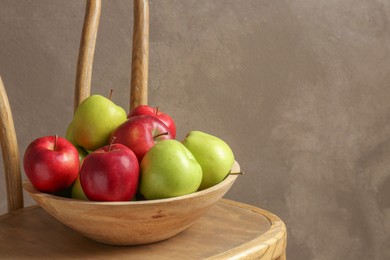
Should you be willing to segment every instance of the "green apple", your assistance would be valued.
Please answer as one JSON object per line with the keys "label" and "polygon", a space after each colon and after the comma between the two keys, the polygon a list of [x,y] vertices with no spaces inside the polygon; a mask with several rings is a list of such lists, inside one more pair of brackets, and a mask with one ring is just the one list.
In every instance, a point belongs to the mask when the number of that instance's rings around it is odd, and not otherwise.
{"label": "green apple", "polygon": [[89,200],[85,194],[82,188],[80,181],[80,178],[79,175],[73,184],[71,192],[71,197],[75,199],[84,200]]}
{"label": "green apple", "polygon": [[[73,183],[71,191],[71,198],[82,200],[88,200],[82,188],[80,181],[80,177],[78,176],[74,183]],[[89,153],[79,146],[76,146],[77,151],[78,151],[80,163],[80,169],[84,158],[88,155],[88,154]]]}
{"label": "green apple", "polygon": [[222,181],[229,173],[234,162],[234,155],[231,149],[227,143],[221,139],[212,135],[199,131],[191,131],[182,142],[185,147],[192,153],[202,168],[203,175],[202,182],[200,186],[200,190],[208,188]]}
{"label": "green apple", "polygon": [[92,95],[85,99],[78,107],[74,115],[72,129],[73,127],[73,137],[75,142],[87,150],[95,150],[108,144],[110,135],[116,128],[127,120],[127,116],[125,110],[108,99],[100,95]]}
{"label": "green apple", "polygon": [[73,121],[71,121],[71,122],[68,126],[66,131],[65,138],[69,141],[75,146],[79,153],[79,154],[80,164],[82,160],[86,155],[94,151],[88,150],[78,145],[74,139],[73,132]]}
{"label": "green apple", "polygon": [[88,152],[81,147],[80,146],[76,146],[76,148],[78,152],[80,164],[80,168],[82,163],[82,162],[84,158],[88,155]]}
{"label": "green apple", "polygon": [[73,130],[73,121],[71,121],[68,126],[66,130],[65,138],[74,145],[77,146],[77,144],[75,140],[74,141]]}
{"label": "green apple", "polygon": [[147,199],[159,199],[179,196],[192,193],[198,190],[200,184],[202,179],[202,171],[201,167],[189,150],[181,143],[179,141],[171,139],[172,140],[164,140],[157,143],[146,153],[141,162],[140,167],[140,185],[139,189],[141,194]]}
{"label": "green apple", "polygon": [[80,166],[81,166],[82,161],[86,155],[90,154],[89,153],[88,151],[78,145],[77,144],[74,140],[73,133],[73,120],[69,125],[66,131],[66,133],[65,138],[75,146],[78,152],[79,156]]}

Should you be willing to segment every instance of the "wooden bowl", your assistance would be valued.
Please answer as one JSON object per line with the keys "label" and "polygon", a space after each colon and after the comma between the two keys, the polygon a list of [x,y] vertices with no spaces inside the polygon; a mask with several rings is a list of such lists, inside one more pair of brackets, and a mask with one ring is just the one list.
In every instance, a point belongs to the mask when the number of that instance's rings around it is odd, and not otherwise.
{"label": "wooden bowl", "polygon": [[[236,179],[238,175],[229,175],[224,181],[210,188],[187,195],[171,198],[155,200],[120,202],[100,202],[84,201],[61,197],[37,191],[29,181],[23,183],[24,188],[37,203],[46,211],[51,215],[64,224],[78,232],[92,239],[106,244],[119,245],[134,245],[151,243],[167,239],[179,233],[187,228],[203,215],[211,206],[224,196]],[[235,163],[232,168],[232,172],[240,172],[239,163]]]}

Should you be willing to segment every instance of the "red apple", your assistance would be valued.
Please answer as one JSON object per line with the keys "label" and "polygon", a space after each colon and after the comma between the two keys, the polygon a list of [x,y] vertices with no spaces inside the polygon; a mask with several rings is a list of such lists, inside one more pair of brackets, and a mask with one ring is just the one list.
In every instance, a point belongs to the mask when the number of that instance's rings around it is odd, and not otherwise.
{"label": "red apple", "polygon": [[157,118],[153,116],[146,115],[137,116],[131,117],[114,131],[111,136],[111,140],[115,137],[115,143],[119,143],[124,145],[131,149],[135,154],[140,162],[145,154],[158,142],[164,140],[173,139],[166,125],[162,121]]}
{"label": "red apple", "polygon": [[158,107],[151,107],[147,105],[140,105],[131,110],[132,111],[128,114],[128,118],[135,116],[144,115],[148,115],[156,117],[162,121],[168,128],[169,132],[173,139],[176,137],[176,127],[173,119],[167,114],[160,111]]}
{"label": "red apple", "polygon": [[139,165],[135,154],[127,147],[121,144],[111,144],[98,149],[91,153],[85,157],[80,170],[80,181],[82,189],[89,200],[98,201],[128,201],[132,199],[136,193],[138,187],[139,171]]}
{"label": "red apple", "polygon": [[64,138],[56,136],[48,136],[35,139],[26,149],[23,160],[24,169],[27,176],[35,188],[43,192],[54,193],[69,187],[74,182],[78,175],[79,167],[79,157],[78,152],[74,145]]}

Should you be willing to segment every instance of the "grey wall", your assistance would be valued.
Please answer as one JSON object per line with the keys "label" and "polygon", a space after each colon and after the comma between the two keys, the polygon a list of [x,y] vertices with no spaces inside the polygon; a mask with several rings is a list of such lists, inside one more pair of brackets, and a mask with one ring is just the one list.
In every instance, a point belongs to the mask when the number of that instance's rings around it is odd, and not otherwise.
{"label": "grey wall", "polygon": [[[386,0],[292,0],[182,0],[150,0],[150,104],[158,105],[175,118],[178,128],[178,138],[182,139],[189,130],[198,129],[221,137],[231,145],[246,175],[239,178],[227,197],[272,211],[284,220],[288,228],[288,259],[390,259],[390,253],[390,47],[390,2]],[[84,1],[76,0],[0,0],[0,70],[13,109],[21,154],[32,140],[38,137],[57,133],[63,135],[72,115],[73,90],[78,48],[84,13]],[[104,1],[93,72],[93,93],[106,95],[109,88],[115,88],[114,101],[128,108],[132,18],[132,1],[112,0]],[[1,177],[0,209],[5,212],[5,198],[4,181]],[[33,202],[26,197],[27,206]]]}

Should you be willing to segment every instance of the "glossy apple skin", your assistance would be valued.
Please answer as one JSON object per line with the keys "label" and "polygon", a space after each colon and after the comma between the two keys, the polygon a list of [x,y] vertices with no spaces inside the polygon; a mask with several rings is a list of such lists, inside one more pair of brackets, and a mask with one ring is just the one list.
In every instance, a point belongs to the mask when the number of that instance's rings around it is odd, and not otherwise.
{"label": "glossy apple skin", "polygon": [[[71,193],[71,197],[75,199],[86,200],[88,200],[81,186],[80,179],[79,174],[72,186]],[[84,159],[88,154],[89,153],[82,148],[78,146],[76,146],[76,148],[79,154],[80,168]]]}
{"label": "glossy apple skin", "polygon": [[127,120],[126,112],[124,109],[105,97],[98,95],[91,95],[80,104],[75,112],[74,117],[67,130],[67,135],[69,139],[73,140],[73,142],[87,150],[92,150],[92,151],[109,144],[109,138],[111,133],[120,125]]}
{"label": "glossy apple skin", "polygon": [[144,157],[140,166],[141,171],[140,176],[140,193],[147,199],[159,199],[179,196],[195,192],[199,187],[202,180],[202,168],[188,149],[177,140],[165,140],[155,145]]}
{"label": "glossy apple skin", "polygon": [[98,201],[128,201],[132,199],[136,193],[138,187],[139,171],[139,165],[135,154],[127,147],[121,144],[112,144],[111,147],[108,145],[96,150],[85,157],[80,170],[80,181],[82,189],[89,200]]}
{"label": "glossy apple skin", "polygon": [[64,138],[58,137],[56,142],[56,136],[45,136],[37,139],[30,143],[24,154],[23,164],[26,175],[36,189],[43,192],[54,193],[64,189],[70,187],[77,177],[79,169],[79,157],[78,152],[74,145]]}
{"label": "glossy apple skin", "polygon": [[199,131],[191,131],[182,142],[185,147],[192,153],[202,168],[203,174],[202,182],[199,189],[202,190],[215,185],[222,181],[229,173],[234,161],[234,155],[232,150],[226,142],[215,136]]}
{"label": "glossy apple skin", "polygon": [[[167,127],[163,122],[155,117],[147,115],[143,115],[139,116],[135,116],[130,118],[113,132],[111,136],[111,140],[115,137],[114,143],[119,143],[125,145],[133,151],[137,157],[139,162],[140,163],[144,155],[157,143],[163,140],[173,139],[173,137],[171,136]],[[168,133],[160,136],[157,136],[163,133]]]}
{"label": "glossy apple skin", "polygon": [[171,136],[174,140],[176,137],[176,126],[174,121],[168,114],[164,113],[157,108],[146,105],[140,105],[136,107],[128,114],[128,118],[141,115],[148,115],[156,117],[162,121],[168,128]]}
{"label": "glossy apple skin", "polygon": [[71,198],[75,199],[84,200],[88,200],[88,199],[83,190],[81,186],[80,179],[78,176],[73,184],[71,191]]}

